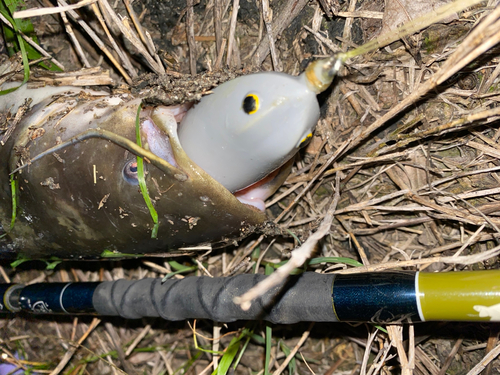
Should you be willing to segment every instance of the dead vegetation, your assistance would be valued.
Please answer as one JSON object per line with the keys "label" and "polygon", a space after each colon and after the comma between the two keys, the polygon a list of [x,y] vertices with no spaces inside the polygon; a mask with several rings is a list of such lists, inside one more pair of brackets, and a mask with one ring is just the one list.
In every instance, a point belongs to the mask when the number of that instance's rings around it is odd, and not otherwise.
{"label": "dead vegetation", "polygon": [[[217,276],[264,270],[263,266],[290,258],[290,252],[299,246],[298,239],[306,241],[299,254],[303,257],[345,257],[358,260],[365,266],[352,269],[344,264],[324,263],[309,267],[317,272],[351,273],[376,270],[401,269],[441,272],[499,268],[500,200],[499,60],[500,9],[490,0],[382,49],[348,61],[328,93],[320,96],[323,113],[312,141],[303,152],[286,183],[267,204],[269,216],[285,232],[292,232],[295,237],[254,235],[236,246],[184,259],[185,264],[199,266],[195,274]],[[40,373],[91,374],[123,373],[134,374],[211,373],[231,339],[246,327],[254,333],[234,373],[367,374],[499,374],[498,324],[436,323],[385,326],[386,332],[371,325],[323,324],[302,324],[279,326],[251,322],[225,325],[214,322],[167,322],[158,320],[126,321],[117,319],[81,317],[36,318],[26,316],[2,319],[1,351],[12,361],[14,352],[23,353],[22,366],[41,364]],[[411,18],[427,13],[439,5],[439,0],[355,2],[284,0],[276,3],[214,0],[193,5],[193,1],[136,3],[97,1],[82,9],[60,13],[68,34],[63,34],[59,16],[45,16],[33,19],[42,42],[66,69],[83,67],[84,83],[110,85],[109,75],[92,69],[99,64],[110,70],[115,90],[127,88],[119,83],[137,83],[144,71],[184,78],[197,71],[272,69],[298,74],[307,61],[350,49],[394,28]],[[128,278],[160,277],[172,271],[168,260],[155,259],[104,263],[64,263],[54,271],[46,271],[43,264],[31,262],[12,271],[6,262],[1,270],[5,281],[30,283],[46,281],[89,281]],[[46,82],[73,84],[76,74],[42,78]],[[265,369],[265,332],[273,337],[269,369]],[[79,11],[78,28],[72,20]],[[11,70],[22,70],[13,60]],[[173,24],[168,30],[160,20]],[[53,5],[40,1],[45,8]]]}

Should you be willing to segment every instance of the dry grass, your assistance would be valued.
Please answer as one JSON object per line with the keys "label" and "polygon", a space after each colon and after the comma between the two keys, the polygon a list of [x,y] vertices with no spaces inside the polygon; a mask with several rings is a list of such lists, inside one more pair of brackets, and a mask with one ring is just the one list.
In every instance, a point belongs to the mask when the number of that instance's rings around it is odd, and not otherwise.
{"label": "dry grass", "polygon": [[[440,272],[499,268],[498,252],[500,197],[499,67],[498,42],[500,37],[499,16],[492,15],[490,24],[479,33],[476,26],[492,12],[498,12],[492,1],[465,11],[452,23],[437,25],[379,51],[348,62],[329,92],[320,96],[323,114],[311,143],[303,152],[287,182],[268,204],[268,214],[284,232],[290,231],[310,245],[304,253],[316,257],[339,256],[359,260],[365,266],[353,269],[343,265],[322,264],[311,268],[319,272],[354,272],[389,269],[423,270]],[[235,374],[290,373],[289,359],[299,374],[459,374],[499,374],[498,324],[438,323],[387,326],[387,333],[367,324],[300,324],[273,327],[262,322],[242,322],[228,325],[207,321],[173,323],[159,320],[126,321],[120,319],[22,316],[0,320],[0,348],[6,356],[22,351],[30,366],[37,361],[46,366],[46,374],[150,374],[211,373],[221,356],[195,348],[195,343],[207,350],[222,351],[245,325],[254,332]],[[166,32],[155,21],[152,4],[136,4],[123,23],[110,10],[113,5],[124,16],[129,2],[110,4],[105,0],[87,6],[90,14],[97,14],[101,22],[80,20],[80,27],[73,31],[74,23],[65,23],[72,39],[63,38],[57,15],[35,18],[40,37],[66,68],[93,67],[102,62],[116,84],[133,80],[143,71],[163,72],[193,73],[198,69],[235,68],[256,66],[298,74],[302,61],[332,54],[372,39],[388,22],[381,20],[385,4],[374,2],[292,1],[271,4],[272,19],[265,0],[262,13],[249,3],[212,1],[184,9],[184,3],[168,3],[182,10],[176,26]],[[61,264],[56,271],[47,271],[42,263],[31,262],[12,271],[5,262],[1,273],[6,281],[29,283],[47,281],[133,279],[162,276],[171,269],[167,259]],[[196,274],[225,275],[252,271],[252,266],[274,263],[290,257],[290,251],[298,247],[295,237],[253,235],[236,246],[181,260],[199,266]],[[89,85],[95,76],[100,85],[111,83],[107,73],[86,70],[80,73]],[[91,34],[97,49],[80,33],[92,27],[100,31]],[[266,354],[263,336],[271,331],[273,348]],[[168,39],[170,50],[157,51],[151,41],[161,45]],[[143,57],[141,67],[129,53],[130,49]],[[73,75],[65,76],[65,85],[79,80]],[[239,3],[246,18],[235,18]],[[265,354],[271,355],[269,369],[264,370]],[[124,46],[116,36],[118,32],[128,38]],[[66,16],[71,19],[77,10],[67,10]]]}

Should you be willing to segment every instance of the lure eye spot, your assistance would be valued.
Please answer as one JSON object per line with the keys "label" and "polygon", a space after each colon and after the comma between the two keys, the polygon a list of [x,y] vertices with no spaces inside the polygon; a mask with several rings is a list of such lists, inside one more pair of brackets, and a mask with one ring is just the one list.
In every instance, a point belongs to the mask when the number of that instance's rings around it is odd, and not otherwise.
{"label": "lure eye spot", "polygon": [[257,95],[253,94],[248,94],[244,99],[242,105],[243,111],[248,114],[250,115],[256,113],[259,108],[259,99]]}
{"label": "lure eye spot", "polygon": [[125,165],[122,172],[123,177],[126,182],[132,185],[139,185],[138,178],[137,165],[137,161],[135,160],[129,160]]}
{"label": "lure eye spot", "polygon": [[312,132],[311,132],[301,140],[298,146],[300,148],[304,147],[308,145],[312,138]]}

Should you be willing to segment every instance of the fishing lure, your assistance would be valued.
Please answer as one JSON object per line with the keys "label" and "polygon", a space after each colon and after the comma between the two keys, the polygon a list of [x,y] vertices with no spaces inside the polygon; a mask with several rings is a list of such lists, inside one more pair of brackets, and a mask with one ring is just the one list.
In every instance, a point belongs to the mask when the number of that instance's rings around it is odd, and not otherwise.
{"label": "fishing lure", "polygon": [[[286,163],[308,139],[319,117],[319,107],[315,95],[328,87],[341,63],[333,57],[314,62],[298,77],[271,72],[240,77],[221,85],[186,114],[186,106],[166,107],[144,107],[139,114],[140,132],[143,148],[136,143],[136,118],[142,98],[129,95],[109,95],[104,92],[66,87],[30,89],[25,86],[10,94],[0,97],[0,111],[14,116],[27,100],[30,108],[22,118],[3,135],[0,152],[0,222],[8,230],[12,215],[12,205],[10,175],[18,172],[17,184],[18,219],[8,233],[11,243],[0,250],[1,256],[18,255],[24,258],[97,258],[110,251],[125,254],[165,253],[175,248],[220,240],[228,236],[243,236],[266,220],[263,201],[279,187],[288,173],[291,163]],[[157,216],[158,234],[153,239],[154,223],[138,187],[137,155],[147,161],[146,185]]]}

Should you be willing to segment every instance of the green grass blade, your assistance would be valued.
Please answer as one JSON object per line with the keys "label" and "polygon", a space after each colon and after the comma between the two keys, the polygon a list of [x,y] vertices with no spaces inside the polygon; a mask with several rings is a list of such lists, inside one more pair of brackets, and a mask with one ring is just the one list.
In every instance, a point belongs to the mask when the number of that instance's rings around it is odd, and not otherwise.
{"label": "green grass blade", "polygon": [[197,266],[193,266],[182,270],[178,270],[173,272],[168,273],[163,277],[161,281],[162,283],[169,279],[178,274],[185,273],[189,273],[197,270],[198,268]]}
{"label": "green grass blade", "polygon": [[[19,20],[14,20],[11,16],[11,12],[15,11],[15,5],[12,11],[8,6],[7,0],[0,0],[0,11],[4,16],[11,24],[13,28],[13,32],[15,35],[20,48],[23,63],[24,75],[23,80],[20,86],[14,87],[6,90],[0,91],[0,96],[7,94],[16,90],[21,86],[26,83],[29,79],[30,72],[29,67],[29,62],[28,55],[26,49],[25,43],[21,36],[17,25]],[[4,30],[8,28],[4,28]]]}
{"label": "green grass blade", "polygon": [[[19,51],[31,61],[37,60],[43,57],[39,52],[22,38],[19,32],[20,31],[38,45],[39,44],[34,27],[30,19],[13,19],[12,14],[17,10],[22,10],[26,8],[24,0],[0,0],[0,11],[8,20],[13,25],[12,29],[6,25],[2,25],[4,37],[10,57]],[[49,61],[44,62],[40,62],[39,65],[46,69],[53,71],[63,71],[58,67]]]}
{"label": "green grass blade", "polygon": [[229,369],[231,364],[236,356],[239,348],[242,335],[238,337],[234,337],[229,344],[220,360],[217,369],[211,375],[226,375]]}
{"label": "green grass blade", "polygon": [[[149,210],[154,224],[151,235],[151,238],[157,238],[158,228],[159,228],[158,215],[153,205],[149,195],[144,176],[144,171],[143,158],[137,156],[137,170],[139,185],[142,194],[145,202]],[[141,148],[142,146],[140,131],[140,112],[142,108],[142,101],[138,107],[136,118],[136,142]]]}
{"label": "green grass blade", "polygon": [[[294,356],[290,361],[288,365],[289,374],[295,374],[296,372],[297,365],[296,364],[296,360]],[[290,355],[291,351],[289,347],[282,341],[280,341],[280,346],[282,350],[286,357],[287,357]]]}
{"label": "green grass blade", "polygon": [[197,270],[198,266],[197,265],[191,266],[186,266],[179,263],[175,261],[168,261],[169,266],[176,271],[168,273],[163,277],[162,281],[162,283],[174,276],[178,274],[185,273],[189,273]]}
{"label": "green grass blade", "polygon": [[[260,246],[257,246],[253,251],[251,257],[253,259],[257,260],[259,258],[261,250]],[[256,262],[255,262],[252,267],[252,273],[256,273],[256,266],[257,266]]]}
{"label": "green grass blade", "polygon": [[253,333],[253,329],[251,330],[247,330],[249,329],[245,328],[244,331],[246,330],[248,331],[246,339],[240,352],[238,356],[234,362],[233,368],[235,371],[237,367],[252,337]]}
{"label": "green grass blade", "polygon": [[312,258],[307,264],[312,265],[324,263],[341,263],[357,267],[363,266],[363,264],[353,259],[344,257],[320,257],[316,258]]}
{"label": "green grass blade", "polygon": [[[193,266],[186,266],[177,262],[178,261],[168,261],[168,263],[172,269],[173,269],[176,271],[181,271],[181,272],[185,271],[189,271],[193,270]],[[198,267],[194,267],[195,269]]]}
{"label": "green grass blade", "polygon": [[100,257],[105,258],[138,258],[146,256],[143,254],[127,253],[123,253],[115,251],[109,250],[104,250],[100,255]]}
{"label": "green grass blade", "polygon": [[46,270],[54,270],[57,266],[58,265],[62,263],[62,261],[60,260],[53,260],[49,262],[46,261]]}
{"label": "green grass blade", "polygon": [[[15,180],[14,175],[11,175],[10,178],[11,193],[12,205],[11,222],[9,227],[9,231],[13,230],[17,215],[17,180]],[[8,232],[1,235],[0,234],[0,239],[6,236],[7,236]]]}
{"label": "green grass blade", "polygon": [[285,230],[296,240],[299,245],[299,247],[302,243],[295,233],[294,234],[291,230],[287,229]]}
{"label": "green grass blade", "polygon": [[32,259],[25,258],[21,258],[23,259],[19,259],[10,263],[10,266],[15,269],[17,267],[23,263],[24,263],[31,260]]}
{"label": "green grass blade", "polygon": [[186,374],[190,369],[192,366],[196,361],[202,354],[202,352],[201,351],[197,351],[192,357],[192,358],[187,361],[186,362],[186,363],[174,371],[174,375],[178,373],[182,374]]}
{"label": "green grass blade", "polygon": [[270,363],[272,344],[272,328],[271,323],[266,322],[265,335],[265,364],[264,373],[265,375],[269,375],[270,373]]}
{"label": "green grass blade", "polygon": [[[353,259],[344,257],[319,257],[317,258],[313,258],[306,262],[306,265],[315,265],[323,263],[338,263],[350,265],[356,267],[363,266],[363,264]],[[264,265],[277,269],[285,264],[290,260],[287,260],[277,263],[262,262]],[[304,272],[300,269],[294,269],[291,273],[292,275]]]}
{"label": "green grass blade", "polygon": [[11,232],[13,228],[16,220],[17,210],[17,181],[14,177],[14,175],[11,175],[10,178],[11,191],[12,205],[12,210],[11,221],[9,229]]}

